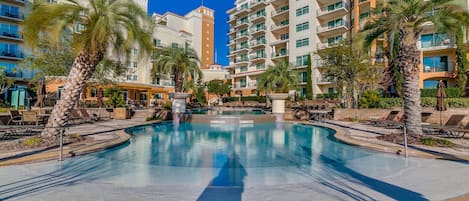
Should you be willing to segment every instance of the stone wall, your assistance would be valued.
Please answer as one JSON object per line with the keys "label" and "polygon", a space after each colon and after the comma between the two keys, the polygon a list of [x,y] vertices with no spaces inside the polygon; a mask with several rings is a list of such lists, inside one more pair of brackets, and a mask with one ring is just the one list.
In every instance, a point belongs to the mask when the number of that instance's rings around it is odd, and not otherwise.
{"label": "stone wall", "polygon": [[[373,119],[385,119],[391,111],[395,110],[400,111],[403,109],[401,108],[397,108],[393,109],[334,109],[334,120],[358,120],[367,121]],[[446,111],[441,112],[441,116],[442,118],[443,124],[449,119],[451,115],[456,114],[460,114],[467,115],[462,122],[463,125],[469,123],[469,108],[451,108]],[[435,110],[432,108],[423,108],[422,111],[423,113],[427,113],[428,115],[425,122],[433,124],[439,124],[440,112]],[[401,111],[397,117],[399,118],[404,114]]]}

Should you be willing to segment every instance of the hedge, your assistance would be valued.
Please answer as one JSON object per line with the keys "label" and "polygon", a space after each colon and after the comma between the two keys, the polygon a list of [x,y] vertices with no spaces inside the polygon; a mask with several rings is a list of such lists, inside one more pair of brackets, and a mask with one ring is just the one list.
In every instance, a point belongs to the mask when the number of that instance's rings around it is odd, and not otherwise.
{"label": "hedge", "polygon": [[[241,101],[250,101],[265,102],[265,96],[243,96],[242,98],[241,96]],[[228,98],[223,98],[223,102],[234,102],[239,101],[239,97],[226,97]]]}
{"label": "hedge", "polygon": [[337,93],[326,93],[322,94],[318,94],[316,97],[318,99],[330,99],[332,100],[337,99],[339,98],[339,94]]}
{"label": "hedge", "polygon": [[[403,99],[399,98],[380,98],[379,103],[377,108],[384,109],[387,109],[395,107],[403,107]],[[469,108],[469,98],[446,98],[445,101],[447,108]],[[424,107],[435,107],[436,103],[436,98],[432,97],[422,97],[421,100],[421,106]],[[369,108],[375,108],[377,107],[368,107]],[[367,107],[363,107],[363,108],[367,108]]]}
{"label": "hedge", "polygon": [[[448,98],[460,98],[461,96],[461,92],[459,88],[445,88],[446,96]],[[436,97],[436,94],[438,89],[434,88],[430,89],[421,89],[421,97]]]}

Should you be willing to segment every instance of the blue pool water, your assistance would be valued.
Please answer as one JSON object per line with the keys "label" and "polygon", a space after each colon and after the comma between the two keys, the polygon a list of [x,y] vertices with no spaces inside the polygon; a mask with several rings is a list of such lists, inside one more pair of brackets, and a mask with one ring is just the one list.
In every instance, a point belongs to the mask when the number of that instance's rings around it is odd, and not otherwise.
{"label": "blue pool water", "polygon": [[327,128],[291,123],[270,123],[241,126],[237,125],[181,124],[177,126],[171,123],[163,123],[133,128],[126,130],[133,135],[129,143],[109,150],[74,158],[66,159],[62,164],[54,161],[18,166],[0,167],[0,200],[166,200],[216,201],[245,200],[427,200],[442,200],[469,192],[469,165],[465,163],[415,158],[405,159],[400,156],[375,152],[339,143],[333,136],[334,131]]}
{"label": "blue pool water", "polygon": [[266,114],[263,110],[257,109],[259,110],[249,110],[245,111],[241,110],[230,110],[214,111],[210,111],[206,109],[202,109],[200,110],[191,110],[191,113],[194,114],[206,114],[213,113],[219,115],[259,115]]}

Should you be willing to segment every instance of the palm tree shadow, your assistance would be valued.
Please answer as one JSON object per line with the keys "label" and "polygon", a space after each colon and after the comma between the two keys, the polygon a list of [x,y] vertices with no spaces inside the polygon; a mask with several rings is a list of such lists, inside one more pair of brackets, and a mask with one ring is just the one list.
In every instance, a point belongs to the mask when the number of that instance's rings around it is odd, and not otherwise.
{"label": "palm tree shadow", "polygon": [[197,201],[211,201],[215,200],[232,201],[242,201],[242,194],[244,191],[244,179],[247,175],[246,170],[240,162],[237,154],[233,153],[229,157],[223,166],[218,175],[214,178],[197,199]]}
{"label": "palm tree shadow", "polygon": [[113,167],[106,165],[98,159],[94,157],[86,157],[68,161],[58,168],[43,174],[27,178],[23,178],[19,180],[5,184],[0,186],[0,200],[7,200],[27,196],[35,193],[39,193],[55,187],[76,185],[78,182],[95,180],[101,178],[110,176],[113,172]]}

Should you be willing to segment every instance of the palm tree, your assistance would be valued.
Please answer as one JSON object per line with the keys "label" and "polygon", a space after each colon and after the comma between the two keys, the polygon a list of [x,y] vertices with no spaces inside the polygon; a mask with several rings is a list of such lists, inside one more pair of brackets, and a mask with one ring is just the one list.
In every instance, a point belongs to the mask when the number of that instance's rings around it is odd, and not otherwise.
{"label": "palm tree", "polygon": [[74,27],[78,26],[82,28],[72,33],[72,47],[74,51],[75,57],[63,91],[61,100],[55,105],[46,127],[42,133],[42,137],[56,137],[60,130],[58,127],[63,127],[69,119],[70,113],[78,100],[81,92],[84,88],[87,80],[92,76],[95,71],[96,67],[105,57],[111,53],[118,55],[125,55],[130,48],[136,47],[140,48],[140,55],[143,56],[152,49],[151,36],[152,24],[149,17],[143,9],[130,0],[91,0],[83,1],[67,0],[63,3],[55,4],[48,4],[41,1],[34,1],[30,15],[24,22],[24,26],[23,33],[25,41],[33,48],[42,36],[46,36],[50,42],[58,43],[62,35],[66,34],[70,34],[70,30]]}
{"label": "palm tree", "polygon": [[191,48],[171,47],[164,47],[155,51],[153,63],[153,67],[151,71],[151,75],[153,80],[155,80],[159,77],[163,75],[169,75],[173,78],[175,85],[175,92],[179,93],[183,92],[184,88],[183,85],[185,80],[202,79],[202,73],[199,67],[200,61],[195,50]]}
{"label": "palm tree", "polygon": [[268,93],[288,93],[290,90],[295,89],[300,82],[299,75],[296,71],[292,70],[292,65],[284,60],[279,62],[274,65],[270,65],[264,73],[260,75],[259,79],[257,83],[257,88],[260,93],[262,91]]}
{"label": "palm tree", "polygon": [[419,76],[420,52],[417,47],[417,42],[422,32],[425,25],[432,23],[438,27],[443,22],[449,20],[453,22],[453,26],[459,26],[463,23],[467,23],[467,19],[468,14],[462,6],[457,5],[455,1],[451,0],[381,0],[373,11],[374,17],[365,25],[364,30],[367,44],[371,44],[372,41],[384,34],[391,36],[398,34],[399,42],[398,41],[397,63],[398,69],[402,72],[404,80],[402,92],[404,100],[404,111],[405,125],[409,134],[422,134],[421,121],[420,92],[419,87]]}

